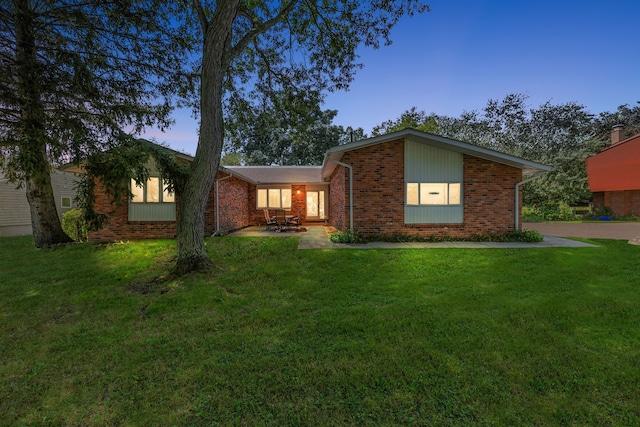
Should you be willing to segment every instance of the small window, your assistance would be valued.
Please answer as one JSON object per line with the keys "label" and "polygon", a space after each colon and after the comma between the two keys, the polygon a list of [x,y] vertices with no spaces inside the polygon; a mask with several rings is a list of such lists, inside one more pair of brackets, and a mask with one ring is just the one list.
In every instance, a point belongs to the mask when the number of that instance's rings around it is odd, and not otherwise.
{"label": "small window", "polygon": [[406,205],[460,205],[461,201],[461,183],[406,183]]}
{"label": "small window", "polygon": [[72,201],[70,197],[62,197],[61,200],[61,207],[64,208],[71,208],[72,206]]}
{"label": "small window", "polygon": [[257,191],[257,209],[291,209],[292,192],[290,188],[259,188]]}

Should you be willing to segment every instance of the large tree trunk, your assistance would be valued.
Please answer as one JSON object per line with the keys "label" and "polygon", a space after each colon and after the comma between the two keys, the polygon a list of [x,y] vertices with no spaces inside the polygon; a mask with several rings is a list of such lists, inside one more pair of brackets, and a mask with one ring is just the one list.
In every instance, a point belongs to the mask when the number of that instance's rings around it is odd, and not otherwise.
{"label": "large tree trunk", "polygon": [[40,68],[37,57],[35,38],[35,14],[32,10],[28,0],[15,0],[16,16],[16,37],[17,45],[16,56],[19,69],[18,78],[20,97],[22,132],[22,138],[20,144],[20,158],[26,177],[27,198],[30,206],[31,217],[34,239],[36,247],[43,247],[73,241],[63,232],[56,208],[51,182],[49,161],[47,157],[47,145],[46,118],[43,102],[41,98]]}
{"label": "large tree trunk", "polygon": [[31,219],[34,241],[36,247],[47,247],[52,245],[71,242],[72,240],[62,229],[61,223],[57,213],[55,199],[53,193],[51,182],[51,177],[47,166],[45,169],[26,181],[27,198],[30,206]]}
{"label": "large tree trunk", "polygon": [[228,65],[226,49],[231,35],[231,26],[237,10],[238,0],[217,1],[216,11],[210,22],[206,22],[205,17],[201,15],[204,37],[201,83],[201,118],[198,147],[187,181],[179,197],[177,229],[178,256],[174,274],[183,274],[208,268],[212,263],[206,252],[204,244],[204,219],[206,206],[219,164],[224,135],[222,102],[223,92],[223,81]]}

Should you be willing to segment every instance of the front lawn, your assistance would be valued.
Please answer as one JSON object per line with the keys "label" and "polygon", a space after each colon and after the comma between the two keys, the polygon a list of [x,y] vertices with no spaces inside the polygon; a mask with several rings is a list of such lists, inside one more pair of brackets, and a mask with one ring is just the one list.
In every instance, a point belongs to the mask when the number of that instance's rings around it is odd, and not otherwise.
{"label": "front lawn", "polygon": [[157,279],[168,271],[175,250],[174,241],[152,241],[101,246],[82,244],[50,250],[34,250],[30,238],[0,238],[0,425],[248,425],[639,425],[640,355],[640,248],[621,241],[593,240],[601,247],[537,249],[297,250],[298,237],[226,238],[208,239],[208,250],[220,268],[210,277],[196,275],[172,281]]}

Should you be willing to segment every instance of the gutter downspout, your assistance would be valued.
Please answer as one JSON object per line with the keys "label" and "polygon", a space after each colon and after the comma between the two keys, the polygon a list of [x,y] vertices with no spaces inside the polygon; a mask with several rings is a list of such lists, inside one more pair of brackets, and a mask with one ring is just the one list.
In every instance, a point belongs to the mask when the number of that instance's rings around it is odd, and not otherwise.
{"label": "gutter downspout", "polygon": [[353,182],[352,178],[353,174],[352,170],[352,166],[342,162],[332,159],[328,159],[335,163],[348,169],[349,171],[349,200],[350,226],[350,230],[353,230],[353,203],[352,205],[353,199]]}
{"label": "gutter downspout", "polygon": [[534,176],[525,180],[519,181],[521,182],[516,183],[515,188],[515,229],[517,232],[520,228],[519,219],[519,212],[520,214],[519,205],[519,190],[522,185],[529,182],[534,180],[542,176],[542,174],[538,174]]}
{"label": "gutter downspout", "polygon": [[218,183],[221,181],[231,178],[234,175],[230,172],[228,172],[229,174],[228,176],[218,179],[215,180],[215,186],[216,198],[215,202],[216,206],[216,228],[212,236],[220,235],[221,234],[220,230],[219,211],[219,187]]}

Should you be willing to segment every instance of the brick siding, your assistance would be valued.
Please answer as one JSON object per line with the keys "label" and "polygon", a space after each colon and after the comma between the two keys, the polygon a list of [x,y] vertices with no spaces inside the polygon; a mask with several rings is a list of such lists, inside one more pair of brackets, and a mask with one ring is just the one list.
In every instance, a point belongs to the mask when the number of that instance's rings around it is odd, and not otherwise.
{"label": "brick siding", "polygon": [[594,211],[606,206],[610,208],[615,215],[624,216],[640,216],[640,190],[626,190],[624,191],[613,191],[597,192],[593,194],[593,203]]}
{"label": "brick siding", "polygon": [[94,207],[95,212],[108,215],[109,220],[105,227],[96,232],[89,232],[89,241],[104,242],[126,240],[138,240],[154,238],[175,238],[176,232],[176,225],[175,221],[128,221],[128,201],[124,195],[122,204],[111,203],[110,197],[105,192],[104,187],[101,183],[97,183],[96,188],[96,199]]}
{"label": "brick siding", "polygon": [[[128,203],[125,196],[121,205],[110,202],[110,198],[106,194],[102,185],[98,184],[96,188],[96,199],[95,208],[96,212],[108,215],[110,221],[104,228],[96,232],[89,232],[89,240],[99,242],[126,240],[135,240],[165,238],[176,238],[176,221],[128,221]],[[238,229],[249,225],[249,214],[247,202],[250,184],[235,177],[219,181],[220,200],[220,229],[226,231]],[[205,211],[205,237],[210,235],[216,230],[215,213],[215,184],[211,190]],[[216,179],[225,177],[225,174],[218,173]]]}
{"label": "brick siding", "polygon": [[348,170],[342,166],[338,165],[333,172],[330,179],[329,194],[329,224],[340,230],[346,230],[349,225],[348,186],[345,185],[348,181]]}
{"label": "brick siding", "polygon": [[[354,229],[365,235],[396,233],[443,237],[468,238],[476,235],[507,232],[515,228],[515,185],[523,177],[520,169],[464,154],[463,179],[464,223],[460,224],[404,224],[404,141],[398,140],[346,152],[341,161],[353,167],[354,217]],[[348,228],[349,203],[348,184],[348,169],[341,167],[337,167],[331,179],[331,224],[342,231]]]}

